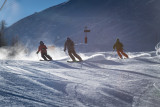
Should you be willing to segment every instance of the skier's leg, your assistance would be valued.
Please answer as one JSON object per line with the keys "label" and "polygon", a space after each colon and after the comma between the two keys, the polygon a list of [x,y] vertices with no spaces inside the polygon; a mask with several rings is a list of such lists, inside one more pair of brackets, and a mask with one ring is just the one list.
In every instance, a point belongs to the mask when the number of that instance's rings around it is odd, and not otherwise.
{"label": "skier's leg", "polygon": [[82,61],[82,59],[75,51],[74,49],[73,51],[72,51],[74,56],[78,59],[80,60],[78,61]]}
{"label": "skier's leg", "polygon": [[119,50],[117,50],[117,53],[122,60],[122,55],[121,55]]}
{"label": "skier's leg", "polygon": [[121,52],[127,59],[128,57],[128,55],[127,54],[122,51],[124,50],[121,50]]}
{"label": "skier's leg", "polygon": [[50,55],[46,54],[46,57],[50,60],[52,60],[52,57]]}
{"label": "skier's leg", "polygon": [[41,57],[45,60],[47,60],[45,54],[46,53],[41,53]]}
{"label": "skier's leg", "polygon": [[69,56],[70,56],[73,61],[76,61],[73,55],[72,56],[72,51],[68,51]]}

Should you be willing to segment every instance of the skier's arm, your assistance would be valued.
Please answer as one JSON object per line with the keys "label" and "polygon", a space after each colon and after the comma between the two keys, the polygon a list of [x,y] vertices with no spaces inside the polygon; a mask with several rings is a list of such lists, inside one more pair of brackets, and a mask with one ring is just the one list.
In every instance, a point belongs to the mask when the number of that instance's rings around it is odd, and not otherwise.
{"label": "skier's arm", "polygon": [[40,50],[40,46],[39,45],[38,51],[36,53],[38,54],[41,49]]}
{"label": "skier's arm", "polygon": [[121,48],[123,49],[123,45],[124,44],[120,43]]}
{"label": "skier's arm", "polygon": [[72,44],[74,48],[74,42],[72,40]]}
{"label": "skier's arm", "polygon": [[48,49],[46,46],[45,44],[45,49]]}

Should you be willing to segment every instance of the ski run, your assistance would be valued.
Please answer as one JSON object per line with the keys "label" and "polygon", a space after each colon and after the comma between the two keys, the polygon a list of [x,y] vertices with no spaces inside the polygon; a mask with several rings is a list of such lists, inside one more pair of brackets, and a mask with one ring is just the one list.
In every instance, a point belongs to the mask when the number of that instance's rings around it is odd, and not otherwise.
{"label": "ski run", "polygon": [[91,53],[80,53],[84,61],[77,63],[67,63],[68,57],[64,57],[63,59],[59,60],[48,61],[30,60],[0,60],[0,106],[3,107],[159,107],[160,103],[160,57],[156,55],[156,52],[132,52],[128,53],[130,59],[118,59],[117,53],[111,52],[93,52]]}

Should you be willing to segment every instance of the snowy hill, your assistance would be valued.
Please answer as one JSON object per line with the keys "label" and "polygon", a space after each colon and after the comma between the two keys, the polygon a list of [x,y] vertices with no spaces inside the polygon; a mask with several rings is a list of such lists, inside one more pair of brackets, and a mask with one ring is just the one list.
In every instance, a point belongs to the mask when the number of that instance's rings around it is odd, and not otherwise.
{"label": "snowy hill", "polygon": [[[129,53],[130,59],[126,59],[121,60],[116,58],[116,54],[111,52],[104,53],[104,52],[85,53],[80,55],[86,60],[81,63],[67,63],[68,57],[61,55],[63,59],[58,59],[54,61],[47,62],[43,61],[40,62],[35,60],[21,60],[0,60],[0,106],[3,107],[159,107],[160,103],[160,65],[160,57],[155,56],[155,52],[145,53],[143,52]],[[33,59],[37,57],[34,55]]]}
{"label": "snowy hill", "polygon": [[[6,47],[0,48],[0,106],[5,107],[76,107],[159,107],[160,103],[160,57],[158,56],[159,52],[159,36],[160,18],[159,14],[160,10],[160,0],[69,0],[68,2],[52,7],[38,13],[36,13],[21,20],[6,29],[5,33],[8,38],[18,35],[19,37],[25,45],[18,45],[14,47]],[[62,49],[65,40],[69,35],[75,42],[75,46],[78,51],[78,53],[84,61],[75,63],[67,63],[68,56]],[[118,56],[116,52],[110,51],[117,37],[122,41],[129,56],[129,59],[118,59]],[[42,58],[36,52],[40,40],[43,40],[46,45],[51,47],[48,50],[48,54],[52,56],[53,61],[38,61]],[[88,44],[84,46],[84,34],[83,30],[86,25],[91,31],[88,35]],[[29,54],[25,46],[32,49]],[[57,46],[56,48],[51,46],[52,44]],[[142,51],[140,52],[128,52],[130,51]],[[158,51],[151,51],[156,49]]]}
{"label": "snowy hill", "polygon": [[147,51],[154,50],[155,45],[159,42],[160,37],[157,36],[160,34],[160,16],[159,14],[160,10],[159,6],[160,4],[159,0],[71,0],[67,2],[57,6],[51,7],[41,12],[36,13],[21,20],[9,27],[6,31],[6,35],[9,37],[13,36],[18,35],[24,43],[28,43],[31,48],[32,45],[35,49],[41,39],[48,44],[55,44],[58,46],[63,46],[65,38],[69,36],[74,40],[76,44],[80,44],[84,43],[84,34],[83,30],[86,25],[92,31],[88,35],[88,45],[79,45],[76,47],[82,51],[85,51],[89,49],[91,51],[106,51],[111,50],[116,38],[120,38],[120,39],[124,44],[126,50],[131,51]]}

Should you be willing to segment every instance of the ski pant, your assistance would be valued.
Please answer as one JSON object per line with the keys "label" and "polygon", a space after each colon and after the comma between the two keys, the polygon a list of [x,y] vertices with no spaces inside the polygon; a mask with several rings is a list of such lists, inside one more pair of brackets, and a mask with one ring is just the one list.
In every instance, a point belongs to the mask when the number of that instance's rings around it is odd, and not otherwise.
{"label": "ski pant", "polygon": [[45,60],[47,60],[47,58],[50,60],[52,60],[52,56],[51,58],[47,53],[41,53],[41,57]]}
{"label": "ski pant", "polygon": [[77,54],[76,54],[75,50],[68,50],[68,53],[72,60],[75,61],[76,61],[75,58],[75,57],[80,61],[82,61],[82,58]]}
{"label": "ski pant", "polygon": [[[123,50],[117,50],[117,53],[122,60],[122,55],[124,55],[126,58],[128,58],[128,55],[126,53],[123,52]],[[123,54],[121,55],[121,54]]]}

